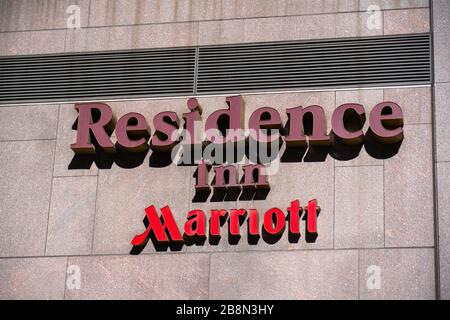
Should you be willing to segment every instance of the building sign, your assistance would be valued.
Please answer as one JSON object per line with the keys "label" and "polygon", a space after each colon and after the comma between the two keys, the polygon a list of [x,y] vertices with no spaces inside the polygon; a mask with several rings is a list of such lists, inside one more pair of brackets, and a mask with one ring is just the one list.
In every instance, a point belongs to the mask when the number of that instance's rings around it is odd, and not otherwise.
{"label": "building sign", "polygon": [[[262,107],[251,113],[246,124],[244,99],[240,96],[225,97],[227,107],[215,111],[204,118],[202,108],[195,97],[187,100],[187,111],[181,115],[171,111],[166,111],[156,114],[152,120],[154,132],[150,128],[148,121],[142,114],[130,112],[117,119],[108,105],[103,103],[90,103],[76,104],[75,108],[79,114],[77,122],[77,139],[70,147],[76,155],[95,154],[101,152],[108,155],[130,156],[149,151],[169,155],[172,162],[177,165],[196,165],[195,200],[206,201],[211,193],[218,199],[241,194],[240,200],[257,199],[270,191],[269,177],[278,171],[280,161],[300,161],[305,153],[319,154],[329,154],[338,159],[347,160],[357,156],[362,146],[371,145],[374,157],[399,146],[403,138],[403,115],[400,106],[390,101],[380,102],[372,108],[368,116],[368,130],[363,130],[366,119],[364,105],[353,103],[345,103],[336,108],[331,115],[331,131],[327,133],[327,122],[325,110],[320,105],[300,106],[286,109],[287,122],[283,123],[280,113],[273,107]],[[297,242],[300,237],[300,220],[305,217],[305,241],[314,242],[318,235],[317,218],[321,210],[317,199],[293,199],[286,209],[270,208],[260,217],[256,209],[245,209],[239,208],[228,210],[217,209],[207,213],[201,210],[188,211],[183,227],[176,224],[169,204],[159,210],[152,205],[145,209],[145,231],[132,239],[132,245],[141,249],[150,238],[155,245],[171,245],[178,246],[204,243],[208,233],[210,243],[217,244],[221,237],[221,226],[228,221],[228,235],[230,243],[238,242],[241,235],[241,225],[247,220],[247,237],[249,243],[256,244],[261,236],[268,243],[275,243],[287,228],[290,242]],[[116,138],[115,144],[110,136],[114,131]]]}

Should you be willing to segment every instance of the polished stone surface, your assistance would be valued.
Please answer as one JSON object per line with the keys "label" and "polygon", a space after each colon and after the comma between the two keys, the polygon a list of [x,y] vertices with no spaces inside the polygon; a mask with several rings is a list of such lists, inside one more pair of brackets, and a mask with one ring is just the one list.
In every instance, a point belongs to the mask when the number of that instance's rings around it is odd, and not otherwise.
{"label": "polished stone surface", "polygon": [[55,147],[55,140],[37,140],[39,141],[0,142],[0,174],[2,183],[0,183],[0,256],[4,257],[44,255],[52,177],[53,156]]}
{"label": "polished stone surface", "polygon": [[242,43],[244,38],[244,20],[223,20],[221,21],[210,21],[200,22],[199,25],[198,45],[210,45],[232,43]]}
{"label": "polished stone surface", "polygon": [[433,219],[433,188],[431,138],[431,125],[404,125],[404,140],[396,156],[385,160],[385,168],[384,175],[385,183],[384,196],[385,214],[385,247],[408,247],[433,246],[434,242]]}
{"label": "polished stone surface", "polygon": [[352,248],[383,247],[384,243],[384,219],[383,196],[383,166],[364,166],[362,167],[336,167],[335,176],[335,248]]}
{"label": "polished stone surface", "polygon": [[111,49],[110,40],[110,28],[82,28],[80,29],[68,29],[66,32],[65,48],[65,52],[75,52],[98,51],[105,51]]}
{"label": "polished stone surface", "polygon": [[440,83],[435,85],[435,108],[436,144],[436,155],[437,161],[450,161],[450,145],[448,142],[450,135],[450,127],[448,124],[448,119],[450,119],[450,109],[448,106],[450,87],[450,83]]}
{"label": "polished stone surface", "polygon": [[113,50],[138,49],[145,48],[170,47],[193,46],[197,45],[198,29],[198,22],[193,22],[191,23],[161,24],[143,25],[132,26],[114,27],[110,27],[110,49]]}
{"label": "polished stone surface", "polygon": [[[111,171],[100,171],[99,180],[93,251],[95,253],[129,253],[132,248],[131,241],[135,235],[142,234],[145,230],[143,222],[145,215],[144,209],[153,204],[158,210],[164,206],[169,205],[180,229],[186,220],[187,208],[190,190],[189,167],[177,167],[173,165],[167,168],[148,168],[148,160],[146,164],[132,170],[126,169]],[[154,252],[155,248],[150,240],[145,248],[145,252]]]}
{"label": "polished stone surface", "polygon": [[60,53],[64,52],[66,30],[46,30],[42,31],[17,32],[5,33],[0,33],[0,43],[3,43],[0,47],[0,55],[3,56],[28,55],[33,54]]}
{"label": "polished stone surface", "polygon": [[401,107],[403,112],[404,124],[427,124],[431,123],[431,87],[418,87],[416,88],[394,88],[384,89],[384,101],[394,101]]}
{"label": "polished stone surface", "polygon": [[379,7],[383,10],[394,9],[421,8],[429,7],[429,0],[360,0],[359,7],[361,11],[367,10],[368,6],[374,5]]}
{"label": "polished stone surface", "polygon": [[[97,177],[86,177],[62,177],[53,179],[52,192],[49,217],[48,230],[46,249],[46,255],[75,255],[90,254],[92,247],[92,238],[96,201]],[[67,195],[70,195],[70,202],[67,201]]]}
{"label": "polished stone surface", "polygon": [[20,300],[24,299],[33,300],[41,300],[45,299],[52,300],[60,300],[64,299],[65,280],[66,274],[67,257],[54,257],[50,258],[22,258],[0,259],[0,299],[5,300]]}
{"label": "polished stone surface", "polygon": [[[423,299],[427,300],[435,298],[434,273],[434,252],[433,248],[414,248],[410,249],[393,249],[359,250],[359,299],[365,299],[412,300]],[[379,283],[379,287],[375,285]]]}
{"label": "polished stone surface", "polygon": [[[303,16],[268,18],[248,19],[244,20],[244,42],[250,42],[274,41],[297,40],[306,39],[327,38],[334,37],[335,33],[335,15],[330,14],[328,15],[319,15]],[[323,21],[327,21],[327,23],[322,23]]]}
{"label": "polished stone surface", "polygon": [[21,140],[54,139],[56,139],[56,133],[58,118],[59,105],[43,105],[39,106],[9,106],[0,108],[0,141]]}
{"label": "polished stone surface", "polygon": [[430,25],[429,8],[423,9],[397,10],[392,10],[384,12],[384,35],[397,34],[424,33],[430,31]]}
{"label": "polished stone surface", "polygon": [[372,27],[371,20],[372,12],[358,12],[356,13],[348,13],[336,14],[336,30],[335,35],[337,38],[342,37],[355,37],[372,36],[383,35],[382,15],[378,25]]}
{"label": "polished stone surface", "polygon": [[450,82],[450,67],[448,62],[450,61],[450,39],[449,35],[450,31],[450,2],[445,0],[433,0],[433,15],[434,57],[434,62],[435,82]]}
{"label": "polished stone surface", "polygon": [[[306,157],[300,162],[282,162],[279,171],[269,177],[271,189],[265,200],[242,200],[194,202],[194,167],[163,165],[151,151],[137,163],[118,158],[113,161],[98,161],[89,165],[74,161],[70,144],[75,142],[76,131],[72,127],[77,117],[73,104],[0,107],[0,192],[0,298],[23,299],[95,299],[99,298],[122,299],[205,299],[209,298],[262,299],[340,299],[431,299],[435,298],[431,116],[431,92],[429,87],[335,90],[244,95],[247,124],[251,111],[270,105],[279,111],[284,123],[287,119],[285,108],[318,104],[324,107],[329,131],[332,111],[343,102],[361,102],[368,112],[378,101],[389,100],[397,102],[404,111],[405,137],[398,153],[386,159],[375,159],[363,148],[356,159],[340,162],[329,155],[322,161]],[[13,55],[173,47],[266,41],[302,40],[430,32],[428,0],[256,0],[158,0],[152,1],[130,0],[47,0],[44,8],[39,0],[0,1],[0,55]],[[268,244],[261,238],[256,246],[248,243],[246,223],[241,227],[242,237],[237,245],[229,244],[226,225],[219,245],[184,246],[180,251],[158,251],[150,240],[140,256],[131,256],[131,239],[144,231],[144,209],[153,203],[158,209],[169,204],[181,230],[189,210],[202,208],[208,216],[212,208],[256,208],[261,216],[268,208],[277,207],[285,211],[291,200],[299,199],[303,206],[315,197],[322,210],[318,219],[319,235],[315,242],[305,242],[305,220],[301,221],[301,237],[297,243],[290,243],[286,232],[275,244]],[[442,297],[448,298],[448,256],[447,213],[448,165],[441,161],[450,161],[447,99],[448,83],[448,0],[434,1],[436,92],[436,129],[438,172],[441,289]],[[162,111],[188,112],[185,98],[108,102],[117,116],[134,111],[145,115],[153,134],[152,116]],[[203,109],[202,119],[218,109],[226,108],[225,95],[197,97]],[[80,4],[82,29],[66,29],[67,8],[69,4]],[[65,285],[67,265],[81,268],[81,288],[74,290]],[[373,291],[367,287],[367,266],[378,265],[381,271],[381,288]],[[367,25],[372,13],[366,11],[369,5],[380,6],[383,18],[381,28],[372,29]],[[25,124],[24,130],[14,129]]]}
{"label": "polished stone surface", "polygon": [[36,0],[2,0],[0,3],[0,32],[51,29],[61,29],[66,28],[68,19],[74,14],[73,11],[68,10],[71,5],[77,6],[80,10],[80,26],[83,27],[87,26],[89,15],[89,8],[90,0],[48,0],[44,1]]}
{"label": "polished stone surface", "polygon": [[208,299],[209,256],[204,254],[151,255],[137,256],[108,256],[74,257],[68,259],[68,264],[79,266],[81,276],[81,288],[77,290],[66,289],[65,299]]}
{"label": "polished stone surface", "polygon": [[439,238],[440,270],[441,292],[441,298],[446,299],[450,299],[450,231],[449,233],[450,225],[450,195],[448,191],[450,190],[450,163],[437,163],[437,173],[438,181],[437,190],[438,198]]}
{"label": "polished stone surface", "polygon": [[321,250],[317,251],[276,252],[216,253],[211,255],[210,299],[327,299],[356,299],[358,295],[358,259],[356,250],[342,250],[336,251]]}
{"label": "polished stone surface", "polygon": [[[366,133],[369,127],[369,122],[370,112],[375,105],[383,101],[383,90],[377,89],[363,89],[361,90],[346,90],[336,91],[336,108],[345,103],[357,103],[364,106],[366,116],[366,120],[363,127],[363,131]],[[377,159],[370,155],[366,150],[365,146],[362,146],[357,156],[354,156],[348,160],[339,158],[335,160],[335,164],[337,167],[344,166],[379,165],[383,165],[383,159]]]}
{"label": "polished stone surface", "polygon": [[76,142],[77,131],[73,130],[73,126],[77,119],[78,115],[77,111],[74,108],[74,104],[66,104],[60,105],[57,137],[56,142],[56,150],[53,174],[55,176],[69,176],[92,175],[98,175],[98,170],[96,164],[92,161],[77,161],[78,158],[74,158],[75,153],[71,150],[70,145]]}

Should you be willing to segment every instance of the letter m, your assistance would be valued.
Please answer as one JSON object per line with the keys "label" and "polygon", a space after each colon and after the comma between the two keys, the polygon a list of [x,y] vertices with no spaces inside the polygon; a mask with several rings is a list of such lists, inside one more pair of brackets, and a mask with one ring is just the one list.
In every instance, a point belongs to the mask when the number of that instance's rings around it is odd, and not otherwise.
{"label": "letter m", "polygon": [[169,243],[170,241],[177,242],[182,242],[183,240],[172,213],[168,205],[161,209],[161,217],[159,217],[156,210],[153,205],[145,208],[146,216],[146,220],[148,220],[148,226],[146,223],[146,228],[145,232],[141,234],[134,237],[131,242],[133,246],[144,246],[147,242],[152,231],[157,241],[163,243]]}

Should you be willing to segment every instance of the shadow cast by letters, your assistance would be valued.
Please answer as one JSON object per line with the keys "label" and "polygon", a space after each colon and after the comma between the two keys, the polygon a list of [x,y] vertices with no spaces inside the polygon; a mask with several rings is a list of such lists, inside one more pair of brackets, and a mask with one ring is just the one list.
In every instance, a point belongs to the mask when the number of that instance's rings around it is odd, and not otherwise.
{"label": "shadow cast by letters", "polygon": [[[150,239],[156,251],[161,252],[168,251],[170,248],[170,251],[181,251],[184,243],[179,242],[175,242],[170,238],[170,234],[166,233],[169,239],[169,243],[163,243],[158,241],[154,233],[153,229],[151,229],[148,236],[146,240],[142,245],[138,246],[133,246],[129,254],[136,255],[141,253],[147,244],[149,239]],[[149,221],[146,215],[142,222],[147,230],[149,226]],[[162,224],[164,224],[164,220],[162,216],[160,218]]]}

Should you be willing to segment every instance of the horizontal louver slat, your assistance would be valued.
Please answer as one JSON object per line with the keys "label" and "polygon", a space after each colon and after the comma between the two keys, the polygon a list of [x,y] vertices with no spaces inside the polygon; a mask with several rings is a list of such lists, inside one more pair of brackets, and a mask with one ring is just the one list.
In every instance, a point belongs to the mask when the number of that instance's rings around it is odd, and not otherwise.
{"label": "horizontal louver slat", "polygon": [[385,86],[401,84],[424,84],[430,82],[430,47],[428,35],[414,35],[410,36],[379,37],[367,39],[353,39],[318,41],[298,43],[261,44],[233,46],[210,47],[200,48],[199,52],[197,90],[198,94],[226,93],[236,91],[240,92],[260,90],[264,91],[269,90],[361,86]]}
{"label": "horizontal louver slat", "polygon": [[56,102],[98,100],[212,94],[278,91],[285,90],[335,88],[430,84],[430,39],[429,34],[411,35],[281,42],[242,44],[180,48],[169,48],[100,52],[0,57],[0,104],[8,104],[34,102]]}
{"label": "horizontal louver slat", "polygon": [[118,97],[125,98],[139,96],[157,96],[192,95],[194,86],[195,62],[195,48],[183,48],[167,49],[158,49],[100,53],[96,52],[92,53],[62,54],[0,58],[0,103],[68,101],[81,101],[114,98]]}

